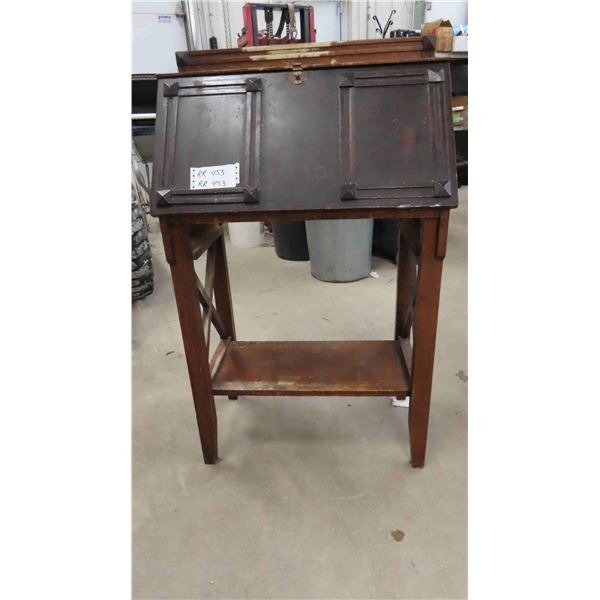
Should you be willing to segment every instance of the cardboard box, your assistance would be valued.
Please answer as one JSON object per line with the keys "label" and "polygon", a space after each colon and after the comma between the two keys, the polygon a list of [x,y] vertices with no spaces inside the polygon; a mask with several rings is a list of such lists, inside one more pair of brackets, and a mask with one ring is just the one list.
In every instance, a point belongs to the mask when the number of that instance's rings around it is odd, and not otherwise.
{"label": "cardboard box", "polygon": [[421,26],[421,36],[436,35],[436,43],[435,50],[441,52],[451,52],[453,49],[453,41],[454,35],[453,28],[449,20],[438,19],[438,20],[432,22],[426,23]]}

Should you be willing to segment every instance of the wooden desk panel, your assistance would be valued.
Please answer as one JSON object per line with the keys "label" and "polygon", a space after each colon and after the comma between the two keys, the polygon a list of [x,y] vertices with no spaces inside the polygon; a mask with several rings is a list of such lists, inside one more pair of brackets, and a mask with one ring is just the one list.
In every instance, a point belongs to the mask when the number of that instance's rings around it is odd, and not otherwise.
{"label": "wooden desk panel", "polygon": [[[264,219],[274,218],[274,212],[309,210],[454,207],[458,204],[451,113],[451,96],[448,65],[433,63],[411,64],[288,72],[275,72],[221,76],[192,76],[163,79],[159,83],[152,211],[154,215],[262,213]],[[190,190],[190,173],[192,168],[239,163],[240,181],[235,188]]]}

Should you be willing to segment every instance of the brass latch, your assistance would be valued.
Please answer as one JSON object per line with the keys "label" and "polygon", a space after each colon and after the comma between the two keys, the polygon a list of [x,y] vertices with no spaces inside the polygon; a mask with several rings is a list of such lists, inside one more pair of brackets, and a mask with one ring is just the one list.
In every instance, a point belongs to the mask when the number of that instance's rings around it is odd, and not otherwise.
{"label": "brass latch", "polygon": [[288,79],[295,85],[299,85],[303,83],[306,79],[307,75],[303,72],[301,64],[293,64],[292,67],[291,79],[288,74]]}

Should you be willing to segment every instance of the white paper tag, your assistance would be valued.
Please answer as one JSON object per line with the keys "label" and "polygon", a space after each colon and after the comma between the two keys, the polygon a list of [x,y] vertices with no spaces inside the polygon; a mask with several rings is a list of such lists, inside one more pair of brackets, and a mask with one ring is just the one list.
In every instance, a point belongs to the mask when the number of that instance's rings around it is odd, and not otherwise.
{"label": "white paper tag", "polygon": [[190,190],[202,189],[233,188],[240,183],[239,172],[239,163],[214,166],[194,167],[190,168]]}

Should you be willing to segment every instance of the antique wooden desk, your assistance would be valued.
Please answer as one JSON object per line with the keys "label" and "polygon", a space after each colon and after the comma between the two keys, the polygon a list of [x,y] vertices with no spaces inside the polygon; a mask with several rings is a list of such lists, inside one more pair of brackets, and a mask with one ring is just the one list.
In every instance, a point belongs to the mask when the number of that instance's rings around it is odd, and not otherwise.
{"label": "antique wooden desk", "polygon": [[[156,142],[151,213],[160,218],[165,252],[171,271],[205,463],[214,464],[218,458],[215,395],[240,396],[263,395],[410,396],[409,421],[411,465],[422,468],[425,458],[442,265],[446,249],[449,209],[458,206],[448,63],[435,60],[427,38],[397,38],[385,40],[177,53],[179,73],[161,78],[158,88]],[[383,341],[248,342],[237,341],[222,224],[229,221],[329,219],[338,218],[398,218],[402,223],[398,252],[396,318],[394,335]],[[206,276],[203,284],[196,274],[193,261],[206,252]],[[221,339],[211,358],[208,349],[212,322]]]}

